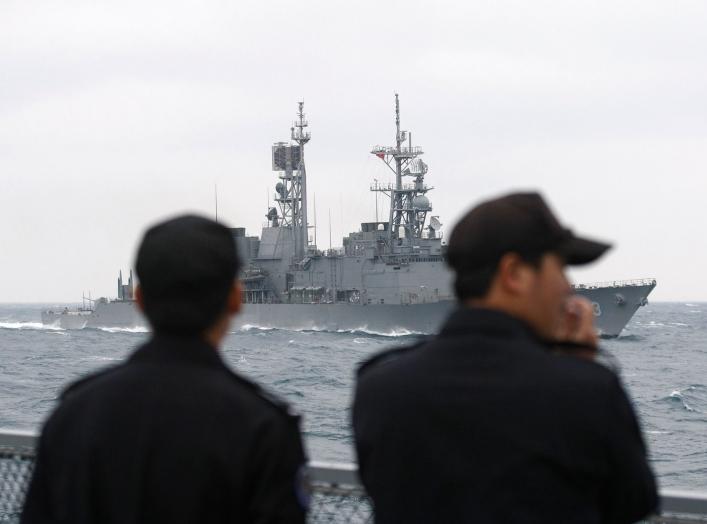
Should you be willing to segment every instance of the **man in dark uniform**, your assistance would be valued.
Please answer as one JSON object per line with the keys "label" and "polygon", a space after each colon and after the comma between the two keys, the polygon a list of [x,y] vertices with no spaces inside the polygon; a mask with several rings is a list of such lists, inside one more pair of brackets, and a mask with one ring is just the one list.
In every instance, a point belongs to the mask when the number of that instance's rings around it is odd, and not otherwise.
{"label": "man in dark uniform", "polygon": [[153,226],[144,236],[137,255],[136,268],[140,283],[135,298],[154,329],[151,340],[136,350],[125,363],[75,382],[62,393],[60,403],[43,428],[37,459],[22,518],[23,523],[109,524],[154,523],[303,523],[305,518],[306,497],[301,478],[305,462],[297,418],[286,405],[228,368],[218,350],[241,303],[241,287],[236,278],[239,264],[233,238],[227,228],[206,218],[184,216]]}
{"label": "man in dark uniform", "polygon": [[414,347],[393,350],[377,356],[360,367],[353,409],[353,426],[362,481],[373,500],[377,523],[505,523],[528,522],[557,523],[633,523],[657,508],[657,493],[636,417],[616,374],[591,360],[596,348],[596,336],[591,328],[591,308],[571,297],[571,288],[564,274],[565,264],[584,264],[596,259],[610,246],[578,237],[560,225],[538,194],[513,194],[477,205],[456,225],[448,245],[447,261],[456,272],[455,290],[461,305],[448,319],[438,335]]}

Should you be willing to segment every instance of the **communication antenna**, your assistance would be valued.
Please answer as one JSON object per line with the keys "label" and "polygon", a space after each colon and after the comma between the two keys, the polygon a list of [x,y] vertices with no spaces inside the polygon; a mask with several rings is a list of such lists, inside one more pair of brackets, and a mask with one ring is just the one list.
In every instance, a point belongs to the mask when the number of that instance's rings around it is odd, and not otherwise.
{"label": "communication antenna", "polygon": [[313,202],[314,222],[314,242],[315,248],[317,245],[317,222],[316,201],[316,193],[314,193],[313,196]]}
{"label": "communication antenna", "polygon": [[329,250],[333,249],[332,248],[332,243],[331,224],[331,208],[329,208]]}
{"label": "communication antenna", "polygon": [[[411,132],[401,129],[400,122],[400,107],[399,96],[395,93],[395,126],[396,134],[394,146],[375,146],[371,153],[383,161],[386,165],[395,175],[395,186],[381,186],[374,184],[371,189],[385,194],[390,200],[389,223],[389,242],[391,246],[400,246],[406,250],[410,250],[421,239],[427,216],[432,208],[426,193],[434,188],[425,184],[424,179],[428,166],[418,157],[424,153],[420,147],[412,145]],[[415,179],[411,183],[403,184],[403,177]]]}

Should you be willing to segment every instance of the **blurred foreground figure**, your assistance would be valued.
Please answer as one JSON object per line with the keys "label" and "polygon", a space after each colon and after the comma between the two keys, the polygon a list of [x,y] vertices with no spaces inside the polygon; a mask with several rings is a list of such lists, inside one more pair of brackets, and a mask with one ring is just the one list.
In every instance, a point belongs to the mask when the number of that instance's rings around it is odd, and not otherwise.
{"label": "blurred foreground figure", "polygon": [[448,262],[456,273],[455,290],[461,305],[435,337],[416,346],[384,352],[361,365],[353,409],[353,425],[362,480],[373,500],[377,524],[398,522],[439,523],[632,523],[656,508],[657,494],[636,417],[616,374],[591,360],[597,341],[592,325],[591,307],[574,297],[564,271],[565,264],[585,264],[598,258],[609,245],[580,238],[561,226],[538,194],[514,194],[478,205],[456,225],[448,245]]}
{"label": "blurred foreground figure", "polygon": [[222,360],[218,349],[228,331],[231,318],[241,309],[241,287],[236,278],[238,262],[235,244],[228,229],[212,220],[186,215],[160,224],[147,231],[137,254],[136,268],[140,283],[136,298],[154,330],[152,339],[134,352],[125,363],[80,380],[67,388],[61,396],[61,402],[44,426],[39,446],[36,465],[22,517],[22,523],[111,524],[154,523],[304,523],[306,497],[300,477],[305,463],[297,417],[290,414],[287,406],[229,369]]}

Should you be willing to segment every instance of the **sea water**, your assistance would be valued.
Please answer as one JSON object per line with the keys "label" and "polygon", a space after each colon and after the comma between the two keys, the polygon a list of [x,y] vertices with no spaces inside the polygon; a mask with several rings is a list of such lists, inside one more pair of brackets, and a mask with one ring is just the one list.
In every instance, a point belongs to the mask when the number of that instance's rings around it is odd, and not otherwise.
{"label": "sea water", "polygon": [[[657,303],[641,308],[619,338],[601,342],[620,364],[622,378],[639,414],[652,462],[661,486],[694,490],[707,489],[707,303]],[[386,348],[413,343],[417,337],[407,333],[377,334],[362,332],[332,332],[265,329],[246,327],[229,334],[222,353],[231,367],[289,401],[303,415],[303,428],[310,459],[329,461],[354,461],[350,426],[350,408],[355,369],[367,357]],[[150,336],[146,329],[102,329],[62,330],[41,325],[40,311],[57,304],[14,305],[0,303],[0,428],[38,430],[64,385],[86,373],[121,362],[138,345]]]}

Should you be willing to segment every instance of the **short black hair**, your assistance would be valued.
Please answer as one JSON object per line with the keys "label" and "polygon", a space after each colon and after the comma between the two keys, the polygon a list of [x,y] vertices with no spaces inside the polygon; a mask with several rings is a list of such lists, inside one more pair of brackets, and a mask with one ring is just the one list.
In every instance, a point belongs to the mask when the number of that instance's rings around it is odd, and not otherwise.
{"label": "short black hair", "polygon": [[[479,268],[471,269],[467,269],[462,266],[456,270],[454,285],[455,295],[460,302],[469,299],[482,298],[486,296],[497,273],[499,259],[496,263]],[[542,259],[545,253],[535,253],[533,254],[518,254],[522,261],[537,269],[540,267]]]}
{"label": "short black hair", "polygon": [[135,266],[144,302],[144,312],[155,332],[186,335],[201,334],[215,323],[225,310],[228,297],[240,268],[235,241],[229,229],[223,225],[207,218],[193,215],[184,215],[157,224],[146,231],[138,249]]}

